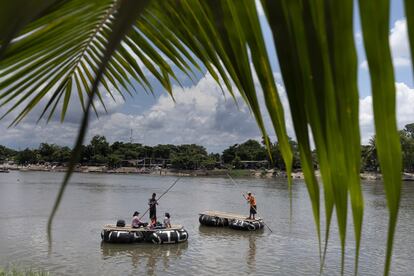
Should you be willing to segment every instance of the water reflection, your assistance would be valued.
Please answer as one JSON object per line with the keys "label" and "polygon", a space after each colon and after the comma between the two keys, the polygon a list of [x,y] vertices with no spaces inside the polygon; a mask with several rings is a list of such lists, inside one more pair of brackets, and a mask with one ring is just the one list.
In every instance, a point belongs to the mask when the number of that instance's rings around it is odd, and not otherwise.
{"label": "water reflection", "polygon": [[249,231],[235,230],[225,227],[222,228],[218,227],[212,227],[201,225],[199,227],[199,232],[200,236],[207,238],[222,239],[230,237],[237,237],[238,239],[241,237],[249,238],[252,237],[258,237],[263,236],[264,232],[265,232],[264,228],[254,231]]}
{"label": "water reflection", "polygon": [[249,274],[257,272],[256,265],[256,240],[264,236],[264,229],[260,229],[256,231],[239,231],[227,228],[211,227],[200,225],[199,230],[200,237],[204,239],[215,240],[225,240],[228,242],[231,240],[243,240],[248,242],[247,244],[243,243],[245,247],[240,247],[240,251],[243,252],[245,248],[246,263],[249,270]]}
{"label": "water reflection", "polygon": [[112,258],[121,258],[125,261],[125,256],[130,257],[132,266],[135,268],[139,268],[145,265],[147,275],[154,275],[157,269],[157,264],[162,264],[162,269],[167,271],[170,266],[170,263],[172,263],[179,259],[182,254],[188,249],[188,243],[158,245],[148,244],[110,244],[101,242],[101,251],[103,259],[106,260]]}
{"label": "water reflection", "polygon": [[249,274],[252,273],[254,273],[256,270],[256,236],[254,235],[250,235],[248,239],[249,239],[249,245],[246,257],[246,262],[249,269]]}

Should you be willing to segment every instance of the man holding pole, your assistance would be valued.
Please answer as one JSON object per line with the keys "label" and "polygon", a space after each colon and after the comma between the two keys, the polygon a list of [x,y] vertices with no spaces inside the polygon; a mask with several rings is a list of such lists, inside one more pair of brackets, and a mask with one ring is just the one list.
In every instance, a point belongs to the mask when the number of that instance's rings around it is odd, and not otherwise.
{"label": "man holding pole", "polygon": [[149,199],[149,204],[148,202],[149,208],[149,217],[151,222],[155,222],[155,224],[157,220],[156,213],[156,205],[158,205],[158,202],[156,198],[156,193],[153,193],[151,199]]}
{"label": "man holding pole", "polygon": [[257,212],[257,208],[256,201],[255,197],[253,196],[251,192],[248,192],[247,194],[248,196],[246,198],[247,201],[250,205],[250,213],[248,219],[255,219],[255,216]]}

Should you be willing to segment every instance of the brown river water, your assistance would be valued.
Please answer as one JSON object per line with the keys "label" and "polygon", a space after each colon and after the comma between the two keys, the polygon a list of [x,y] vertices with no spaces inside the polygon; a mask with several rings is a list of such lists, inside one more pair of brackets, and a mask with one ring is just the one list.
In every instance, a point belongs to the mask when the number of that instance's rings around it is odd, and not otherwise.
{"label": "brown river water", "polygon": [[[145,211],[151,194],[155,192],[160,196],[173,182],[175,177],[163,176],[92,174],[74,174],[65,194],[53,226],[53,245],[49,249],[46,234],[46,222],[64,174],[48,172],[12,172],[7,174],[0,174],[0,267],[11,266],[45,270],[54,275],[298,275],[319,275],[319,258],[317,238],[308,195],[303,180],[294,180],[291,219],[288,187],[285,179],[236,179],[239,185],[234,185],[228,178],[184,177],[160,201],[157,212],[160,219],[165,211],[170,213],[172,223],[184,225],[189,234],[188,243],[169,245],[134,244],[124,245],[102,244],[100,235],[103,224],[115,223],[118,218],[130,221],[133,211]],[[385,251],[387,224],[387,210],[382,183],[364,181],[365,211],[359,270],[359,275],[382,275]],[[414,275],[414,182],[404,182],[402,200],[396,237],[391,275]],[[247,232],[199,226],[198,214],[205,210],[217,210],[248,215],[248,206],[240,193],[250,190],[256,195],[259,213],[273,232],[266,229],[256,232]],[[340,250],[335,217],[333,222],[324,275],[340,275]],[[350,214],[347,241],[345,275],[352,275],[354,270],[354,241]]]}

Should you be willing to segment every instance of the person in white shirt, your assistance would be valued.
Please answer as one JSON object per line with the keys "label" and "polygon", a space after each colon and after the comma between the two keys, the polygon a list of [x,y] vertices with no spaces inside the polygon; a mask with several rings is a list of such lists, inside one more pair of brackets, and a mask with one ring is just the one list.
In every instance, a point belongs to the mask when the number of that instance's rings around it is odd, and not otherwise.
{"label": "person in white shirt", "polygon": [[165,213],[165,217],[163,223],[164,221],[164,227],[169,228],[171,228],[170,215],[169,213]]}

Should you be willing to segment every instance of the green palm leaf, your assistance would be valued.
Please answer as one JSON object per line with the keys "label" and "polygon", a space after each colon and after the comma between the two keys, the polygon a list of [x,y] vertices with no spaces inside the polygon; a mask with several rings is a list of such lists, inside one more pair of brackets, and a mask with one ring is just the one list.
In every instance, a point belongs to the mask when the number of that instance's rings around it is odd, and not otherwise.
{"label": "green palm leaf", "polygon": [[[397,221],[401,189],[401,179],[402,161],[400,140],[397,128],[396,117],[395,82],[390,50],[388,41],[389,1],[384,0],[373,3],[369,1],[361,0],[359,2],[364,41],[371,80],[375,121],[376,137],[376,147],[382,173],[389,212],[389,222],[385,268],[384,275],[388,275],[390,269],[393,243],[394,234]],[[376,17],[368,16],[375,11]]]}

